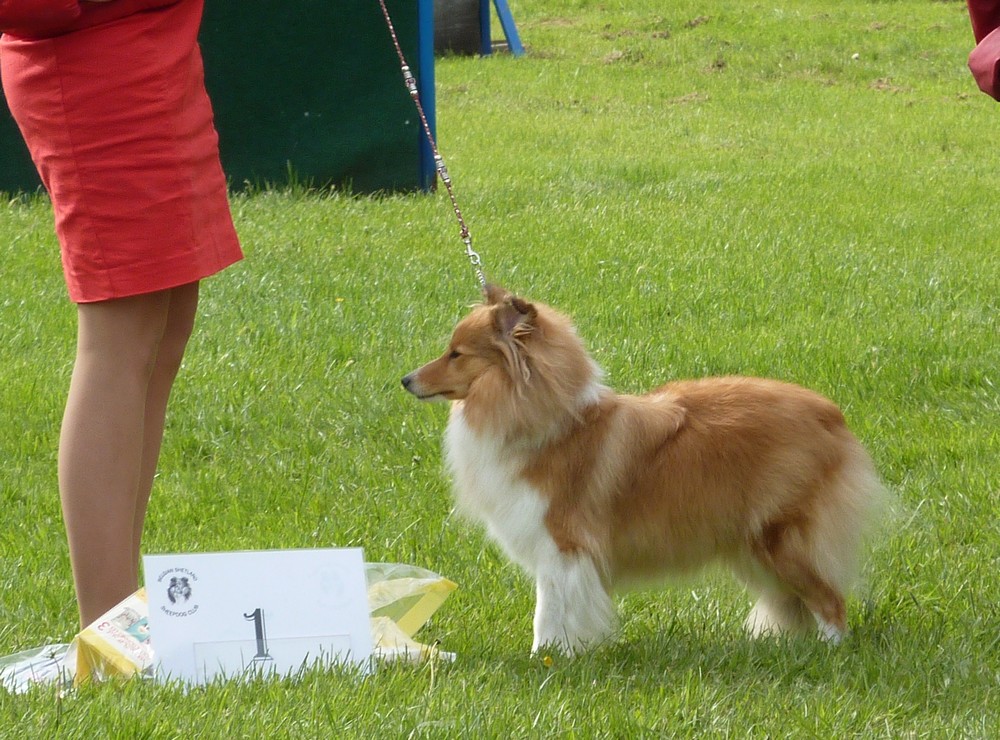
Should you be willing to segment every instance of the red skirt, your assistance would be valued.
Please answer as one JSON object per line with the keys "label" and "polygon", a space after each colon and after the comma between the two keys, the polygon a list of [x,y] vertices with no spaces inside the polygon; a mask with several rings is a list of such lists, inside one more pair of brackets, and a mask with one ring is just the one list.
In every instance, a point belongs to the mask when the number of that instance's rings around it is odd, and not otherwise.
{"label": "red skirt", "polygon": [[83,3],[84,13],[73,30],[50,38],[24,38],[8,34],[0,38],[0,67],[6,99],[52,201],[66,280],[72,301],[91,302],[157,291],[190,283],[217,272],[242,258],[227,199],[227,184],[219,162],[218,143],[197,40],[204,0],[183,0],[166,5],[146,0],[146,5],[160,5],[106,21],[100,14],[127,0],[106,3]]}

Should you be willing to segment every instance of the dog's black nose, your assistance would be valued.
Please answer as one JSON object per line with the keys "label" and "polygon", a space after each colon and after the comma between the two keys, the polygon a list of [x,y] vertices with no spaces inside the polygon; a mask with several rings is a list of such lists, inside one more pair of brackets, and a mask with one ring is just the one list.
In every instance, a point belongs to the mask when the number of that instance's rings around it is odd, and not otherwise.
{"label": "dog's black nose", "polygon": [[412,383],[412,376],[408,375],[403,377],[401,381],[402,384],[405,389],[409,390]]}

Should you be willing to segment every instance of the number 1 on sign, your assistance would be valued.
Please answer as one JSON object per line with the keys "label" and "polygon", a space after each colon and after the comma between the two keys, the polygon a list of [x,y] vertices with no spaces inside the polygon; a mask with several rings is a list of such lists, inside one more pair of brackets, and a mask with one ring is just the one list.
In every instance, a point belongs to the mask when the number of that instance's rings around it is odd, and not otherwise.
{"label": "number 1 on sign", "polygon": [[268,652],[266,641],[266,634],[263,610],[258,607],[251,613],[243,615],[246,620],[254,622],[254,629],[256,645],[256,653],[252,661],[251,666],[261,661],[272,660]]}

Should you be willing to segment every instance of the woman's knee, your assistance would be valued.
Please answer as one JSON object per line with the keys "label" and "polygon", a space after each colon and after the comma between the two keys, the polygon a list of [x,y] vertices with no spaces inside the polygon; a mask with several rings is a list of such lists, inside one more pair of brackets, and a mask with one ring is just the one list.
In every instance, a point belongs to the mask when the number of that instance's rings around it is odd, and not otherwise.
{"label": "woman's knee", "polygon": [[160,344],[165,334],[170,303],[168,294],[156,293],[78,305],[78,334],[77,361],[95,365],[104,364],[115,365],[121,371],[151,372],[156,362]]}
{"label": "woman's knee", "polygon": [[179,366],[193,331],[198,303],[198,282],[172,289],[166,322],[159,346],[157,365],[171,368],[175,371]]}

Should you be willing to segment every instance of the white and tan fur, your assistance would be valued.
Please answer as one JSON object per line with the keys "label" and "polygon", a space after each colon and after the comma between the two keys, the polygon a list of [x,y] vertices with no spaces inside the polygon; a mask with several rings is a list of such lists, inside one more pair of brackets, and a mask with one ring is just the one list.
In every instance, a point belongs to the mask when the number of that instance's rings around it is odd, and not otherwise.
{"label": "white and tan fur", "polygon": [[549,307],[531,303],[490,286],[485,300],[457,325],[446,353],[403,378],[404,387],[419,398],[452,401],[445,446],[459,507],[482,523],[511,559],[523,566],[536,582],[533,651],[549,644],[571,653],[609,638],[616,625],[613,589],[723,561],[758,598],[745,626],[753,634],[815,630],[826,639],[839,640],[847,628],[845,599],[855,579],[863,537],[879,507],[883,491],[871,461],[832,402],[804,388],[771,380],[737,377],[671,382],[643,396],[620,395],[607,388],[568,318]]}

